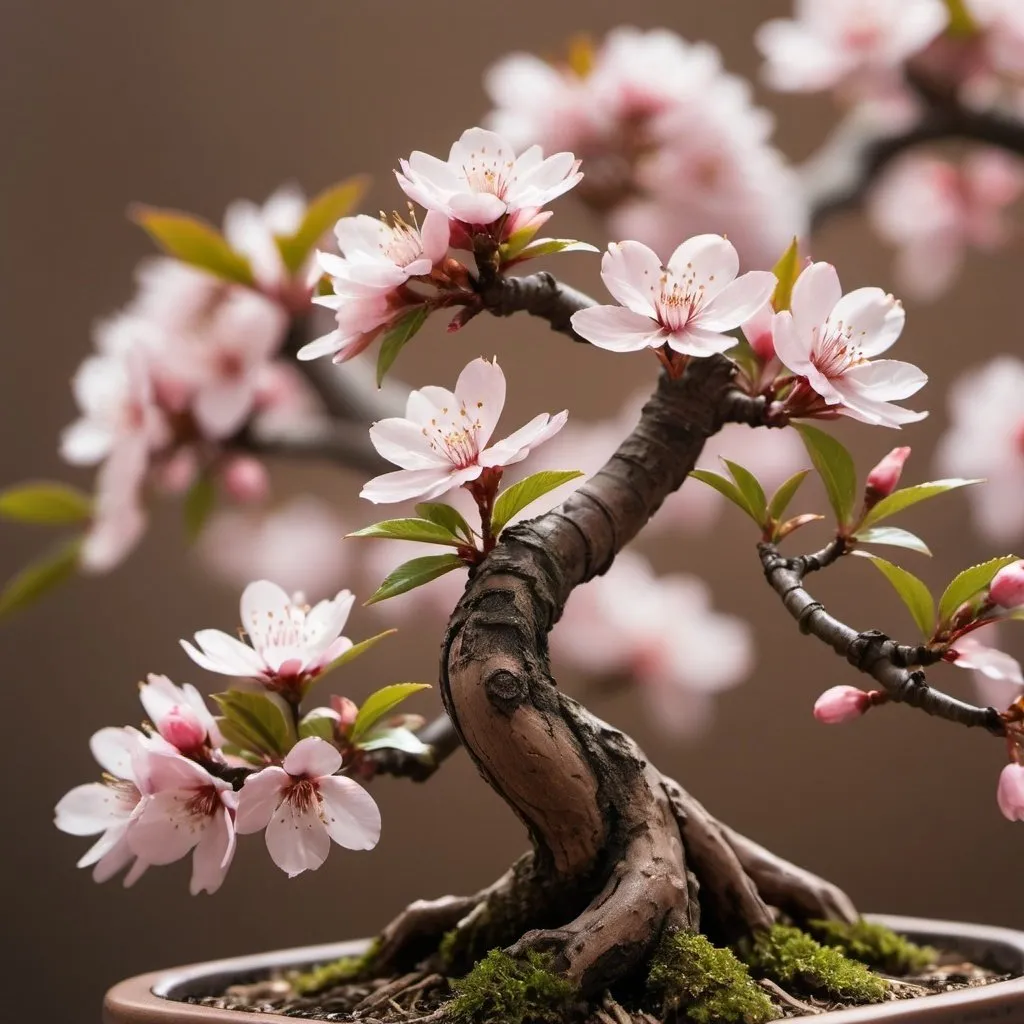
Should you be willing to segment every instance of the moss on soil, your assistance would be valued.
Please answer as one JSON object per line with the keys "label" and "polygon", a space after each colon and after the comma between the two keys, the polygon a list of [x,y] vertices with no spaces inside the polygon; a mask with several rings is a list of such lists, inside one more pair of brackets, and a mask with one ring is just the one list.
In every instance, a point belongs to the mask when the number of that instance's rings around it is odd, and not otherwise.
{"label": "moss on soil", "polygon": [[379,941],[374,941],[362,955],[353,957],[344,957],[315,967],[308,971],[295,973],[288,976],[288,980],[295,994],[302,996],[312,995],[331,987],[358,979],[369,974],[380,946]]}
{"label": "moss on soil", "polygon": [[935,949],[917,945],[883,925],[860,919],[852,924],[837,921],[819,920],[809,922],[807,928],[823,945],[840,948],[847,956],[863,963],[876,970],[899,976],[922,970],[934,963],[938,955]]}

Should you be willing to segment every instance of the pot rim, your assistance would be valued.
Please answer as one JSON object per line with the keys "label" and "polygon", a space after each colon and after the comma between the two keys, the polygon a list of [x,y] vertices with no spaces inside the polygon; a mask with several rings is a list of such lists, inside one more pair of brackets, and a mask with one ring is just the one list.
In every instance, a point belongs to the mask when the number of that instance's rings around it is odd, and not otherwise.
{"label": "pot rim", "polygon": [[[865,918],[885,925],[912,938],[965,952],[972,959],[981,953],[1004,969],[1020,972],[1022,976],[989,985],[911,999],[833,1011],[814,1016],[814,1024],[874,1024],[879,1021],[906,1024],[965,1024],[972,1021],[1010,1019],[1015,1007],[1024,1008],[1024,931],[1001,927],[880,914],[864,914]],[[103,1024],[294,1024],[296,1018],[270,1013],[222,1009],[182,1003],[176,998],[202,987],[231,984],[232,979],[275,967],[297,967],[362,953],[371,940],[363,939],[286,949],[192,964],[139,975],[120,982],[107,992],[103,1008]]]}

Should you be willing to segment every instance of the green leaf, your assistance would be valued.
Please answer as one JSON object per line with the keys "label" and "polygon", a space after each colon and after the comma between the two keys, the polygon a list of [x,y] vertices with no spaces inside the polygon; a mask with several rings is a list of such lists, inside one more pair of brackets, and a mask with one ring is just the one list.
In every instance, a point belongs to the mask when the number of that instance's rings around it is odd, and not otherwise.
{"label": "green leaf", "polygon": [[397,632],[396,628],[391,628],[356,644],[344,652],[323,670],[322,675],[351,661],[363,654],[381,640]]}
{"label": "green leaf", "polygon": [[934,601],[928,587],[917,577],[900,567],[876,555],[856,550],[853,554],[868,558],[887,578],[910,612],[925,638],[930,638],[934,630],[935,620],[935,610]]}
{"label": "green leaf", "polygon": [[506,256],[506,263],[512,261],[517,263],[530,259],[562,252],[584,251],[589,252],[597,252],[601,251],[589,243],[570,239],[543,238],[531,243],[520,249],[510,256]]}
{"label": "green leaf", "polygon": [[851,455],[841,443],[830,435],[814,427],[804,424],[796,424],[795,428],[799,431],[809,455],[824,484],[829,501],[836,515],[838,524],[844,526],[850,522],[857,493],[857,480],[855,467]]}
{"label": "green leaf", "polygon": [[465,566],[465,562],[454,553],[432,556],[425,556],[413,559],[399,566],[386,577],[377,590],[364,604],[369,605],[402,594],[434,580],[455,569]]}
{"label": "green leaf", "polygon": [[50,525],[67,525],[87,521],[92,515],[93,504],[91,496],[77,489],[59,482],[40,481],[16,485],[0,492],[0,517],[21,522]]}
{"label": "green leaf", "polygon": [[747,515],[760,525],[760,521],[749,505],[746,497],[735,483],[722,475],[707,470],[695,469],[690,472],[691,477],[709,485],[720,493],[739,508]]}
{"label": "green leaf", "polygon": [[773,269],[777,282],[772,298],[773,308],[777,311],[787,310],[790,308],[793,286],[800,272],[800,263],[798,238],[794,238]]}
{"label": "green leaf", "polygon": [[333,740],[336,718],[329,708],[319,707],[311,710],[300,721],[298,727],[298,735],[300,739],[315,736],[328,741]]}
{"label": "green leaf", "polygon": [[447,529],[453,534],[460,535],[468,541],[472,540],[472,531],[468,523],[458,510],[451,506],[443,503],[429,502],[424,502],[416,505],[415,510],[419,516]]}
{"label": "green leaf", "polygon": [[0,595],[0,617],[27,606],[73,576],[77,569],[82,539],[78,537],[63,543],[15,575],[6,585]]}
{"label": "green leaf", "polygon": [[979,33],[979,28],[969,11],[965,0],[945,0],[950,13],[949,23],[946,31],[950,37],[960,39],[973,37]]}
{"label": "green leaf", "polygon": [[251,750],[275,756],[284,756],[297,740],[290,719],[282,701],[274,699],[266,693],[235,690],[211,696],[221,709],[231,734],[224,733],[226,738]]}
{"label": "green leaf", "polygon": [[360,201],[370,181],[366,176],[355,176],[326,189],[311,200],[307,208],[302,224],[292,236],[277,239],[278,247],[287,269],[293,273],[299,269],[306,258],[324,235]]}
{"label": "green leaf", "polygon": [[514,516],[545,494],[566,483],[585,475],[580,471],[541,471],[525,478],[508,488],[498,496],[493,509],[491,524],[493,534],[497,535]]}
{"label": "green leaf", "polygon": [[130,211],[131,218],[144,229],[164,252],[189,264],[198,267],[226,280],[250,286],[255,282],[248,259],[233,250],[220,232],[204,220],[182,212],[137,204]]}
{"label": "green leaf", "polygon": [[775,492],[768,506],[768,515],[774,520],[780,520],[805,479],[809,474],[811,470],[801,470],[785,481]]}
{"label": "green leaf", "polygon": [[955,489],[984,482],[980,479],[949,479],[929,482],[897,490],[879,501],[868,513],[863,520],[862,527],[870,527],[876,523],[920,502]]}
{"label": "green leaf", "polygon": [[411,518],[404,518],[379,522],[351,533],[346,537],[355,538],[368,537],[412,541],[435,544],[458,546],[464,542],[445,527],[427,519]]}
{"label": "green leaf", "polygon": [[728,469],[747,503],[749,509],[756,522],[760,525],[764,524],[767,518],[767,501],[764,491],[756,477],[748,470],[740,465],[724,458],[722,460]]}
{"label": "green leaf", "polygon": [[216,505],[217,494],[215,485],[210,475],[202,474],[191,486],[184,499],[183,514],[186,537],[189,542],[195,542]]}
{"label": "green leaf", "polygon": [[853,539],[861,543],[886,545],[904,548],[929,556],[931,553],[924,541],[912,533],[903,529],[895,527],[875,527],[865,530],[861,530],[855,534]]}
{"label": "green leaf", "polygon": [[377,371],[377,386],[380,387],[387,373],[403,348],[421,328],[425,322],[430,311],[428,305],[424,304],[403,315],[385,334],[378,354]]}
{"label": "green leaf", "polygon": [[939,622],[944,625],[962,604],[974,597],[989,585],[992,579],[1001,568],[1018,560],[1018,556],[1012,554],[995,558],[962,571],[952,580],[943,593],[939,602]]}
{"label": "green leaf", "polygon": [[363,736],[380,720],[411,695],[430,688],[429,684],[417,683],[399,683],[387,686],[370,695],[364,702],[360,708],[350,734],[350,738],[354,744]]}

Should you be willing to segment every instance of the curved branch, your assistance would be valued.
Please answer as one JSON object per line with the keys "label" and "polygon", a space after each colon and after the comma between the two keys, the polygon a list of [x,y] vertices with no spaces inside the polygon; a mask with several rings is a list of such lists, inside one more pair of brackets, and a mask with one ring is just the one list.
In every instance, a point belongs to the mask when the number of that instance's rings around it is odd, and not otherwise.
{"label": "curved branch", "polygon": [[495,316],[506,317],[518,312],[525,312],[548,321],[552,329],[579,343],[587,344],[586,340],[574,331],[571,324],[571,317],[575,312],[598,305],[594,299],[561,283],[547,271],[521,277],[509,277],[498,273],[482,271],[476,288],[484,308]]}
{"label": "curved branch", "polygon": [[878,631],[859,632],[831,615],[803,586],[805,573],[833,561],[842,550],[842,543],[835,543],[812,557],[788,559],[781,555],[774,544],[761,543],[758,550],[767,581],[780,597],[786,609],[799,625],[802,632],[809,633],[830,646],[859,670],[872,677],[891,701],[910,705],[927,713],[967,727],[980,727],[1000,736],[1005,734],[1005,725],[998,711],[991,707],[979,707],[959,700],[929,686],[919,666],[940,662],[942,653],[929,648],[899,645]]}

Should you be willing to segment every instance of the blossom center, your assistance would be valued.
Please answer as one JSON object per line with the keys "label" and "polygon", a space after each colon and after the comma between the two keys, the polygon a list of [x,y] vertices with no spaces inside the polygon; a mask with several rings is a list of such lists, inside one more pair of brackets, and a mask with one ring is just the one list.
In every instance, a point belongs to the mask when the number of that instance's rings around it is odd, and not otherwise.
{"label": "blossom center", "polygon": [[[423,433],[427,438],[431,449],[446,458],[455,468],[464,469],[475,464],[480,453],[478,434],[482,426],[480,419],[471,417],[467,408],[464,404],[460,409],[457,417],[446,422],[440,422],[435,418],[430,421],[429,428],[424,428]],[[440,410],[446,417],[449,412],[447,407]]]}
{"label": "blossom center", "polygon": [[661,280],[661,290],[655,302],[659,322],[667,329],[674,332],[683,329],[696,318],[704,303],[705,285],[697,285],[692,274],[680,282],[674,280],[671,271],[666,271]]}
{"label": "blossom center", "polygon": [[185,809],[190,816],[196,818],[204,818],[213,816],[220,803],[219,792],[214,785],[200,787],[193,792],[186,802]]}
{"label": "blossom center", "polygon": [[504,201],[510,186],[517,179],[514,173],[515,161],[511,159],[501,163],[492,158],[487,158],[483,149],[479,154],[475,151],[471,153],[467,164],[463,164],[461,170],[467,184],[473,192],[492,194]]}
{"label": "blossom center", "polygon": [[307,812],[320,804],[320,790],[316,781],[307,777],[295,778],[287,792],[286,798],[298,812]]}
{"label": "blossom center", "polygon": [[835,327],[827,320],[824,326],[818,329],[819,337],[813,348],[810,360],[813,366],[827,379],[832,380],[841,377],[852,367],[867,362],[859,346],[852,340],[853,328],[845,325],[840,321]]}
{"label": "blossom center", "polygon": [[423,247],[419,232],[413,227],[404,223],[397,223],[390,231],[390,238],[387,243],[381,245],[381,249],[389,260],[399,267],[406,267],[423,255]]}

